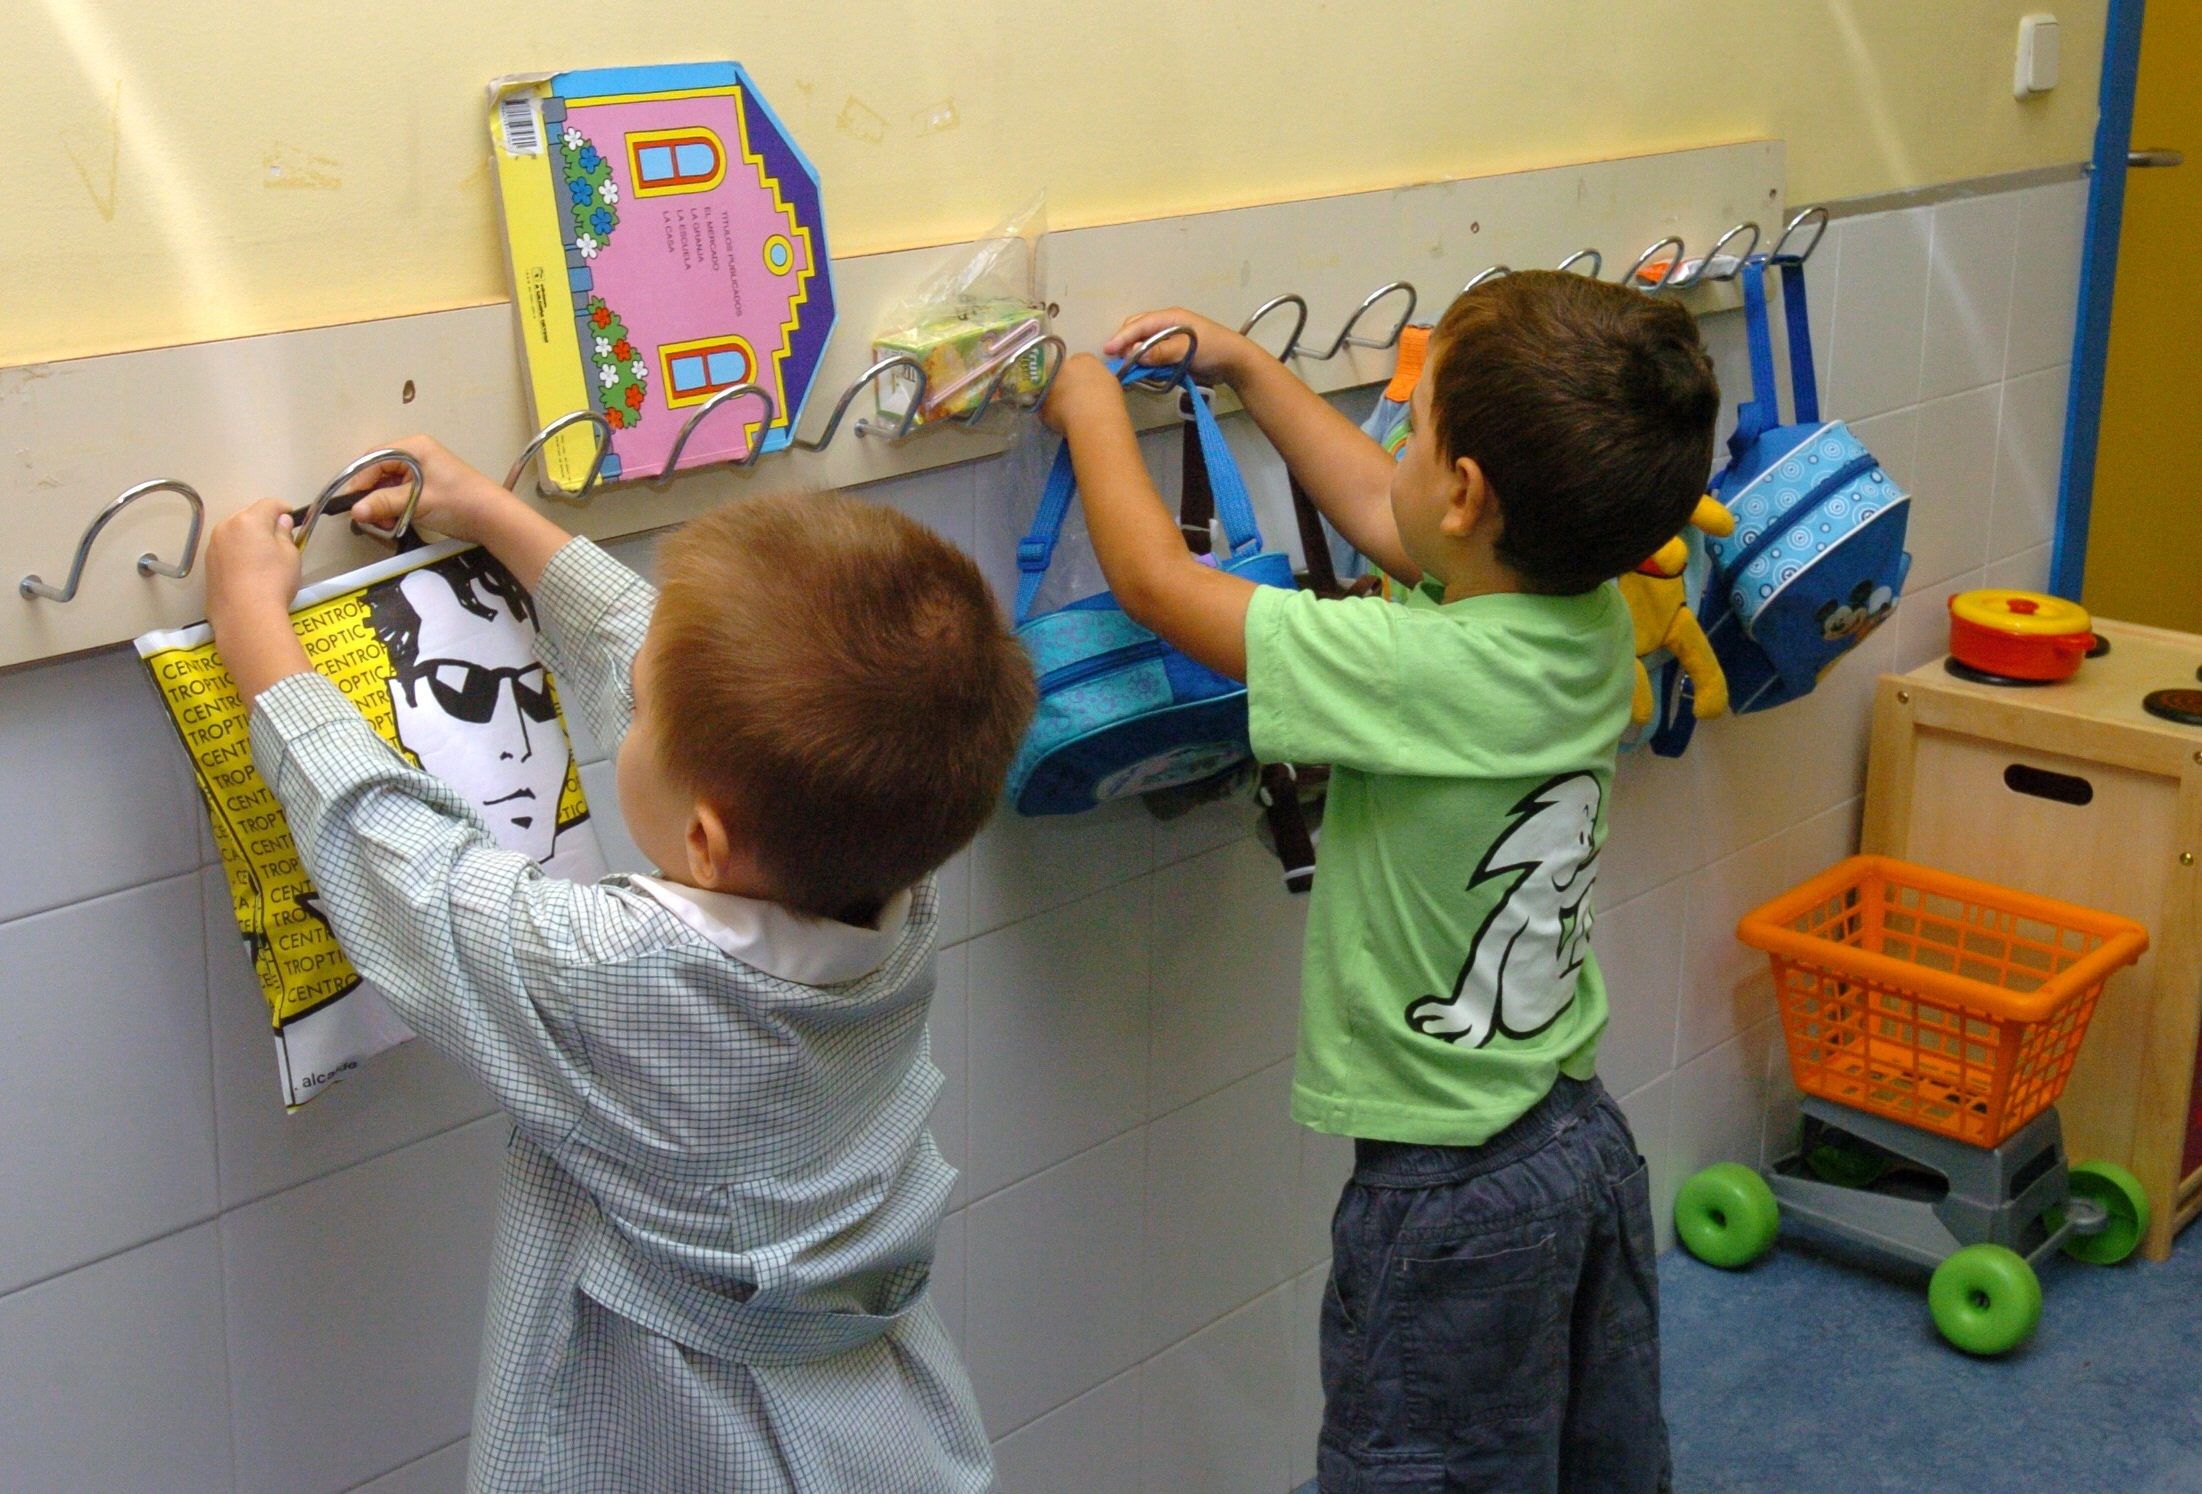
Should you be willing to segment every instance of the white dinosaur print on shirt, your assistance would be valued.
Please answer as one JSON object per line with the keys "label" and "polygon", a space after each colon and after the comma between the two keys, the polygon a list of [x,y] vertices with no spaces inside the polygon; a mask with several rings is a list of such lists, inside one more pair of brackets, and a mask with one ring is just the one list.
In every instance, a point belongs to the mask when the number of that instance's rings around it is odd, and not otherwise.
{"label": "white dinosaur print on shirt", "polygon": [[1595,833],[1603,792],[1594,774],[1579,772],[1553,778],[1524,797],[1510,811],[1515,818],[1479,861],[1468,889],[1502,876],[1515,879],[1479,928],[1450,997],[1423,996],[1406,1007],[1406,1020],[1418,1034],[1483,1047],[1495,1032],[1514,1038],[1528,1038],[1550,1026],[1572,1004],[1591,929],[1590,897],[1596,874]]}

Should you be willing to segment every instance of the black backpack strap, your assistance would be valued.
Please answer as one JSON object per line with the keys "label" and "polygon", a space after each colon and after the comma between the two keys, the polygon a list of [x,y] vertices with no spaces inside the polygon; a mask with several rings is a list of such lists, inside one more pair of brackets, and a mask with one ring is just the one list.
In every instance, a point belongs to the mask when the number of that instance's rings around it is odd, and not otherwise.
{"label": "black backpack strap", "polygon": [[[1298,771],[1290,764],[1261,764],[1256,796],[1262,807],[1287,891],[1303,895],[1312,888],[1315,870],[1315,848],[1300,795]],[[1213,490],[1199,441],[1194,438],[1189,409],[1182,441],[1181,491],[1179,522],[1188,549],[1198,556],[1212,553],[1211,520],[1215,512]],[[1320,596],[1333,597],[1341,594],[1317,510],[1295,478],[1291,483],[1293,504],[1307,558],[1306,584]]]}
{"label": "black backpack strap", "polygon": [[1315,849],[1300,796],[1296,770],[1289,764],[1262,764],[1257,792],[1271,835],[1288,893],[1305,894],[1312,888],[1315,874]]}
{"label": "black backpack strap", "polygon": [[1205,556],[1213,551],[1213,535],[1211,524],[1215,514],[1214,496],[1205,458],[1195,432],[1189,398],[1184,398],[1181,408],[1184,416],[1181,438],[1182,467],[1179,524],[1187,547],[1193,554]]}
{"label": "black backpack strap", "polygon": [[1345,593],[1333,565],[1328,539],[1320,513],[1298,479],[1288,471],[1288,485],[1305,558],[1302,582],[1304,587],[1325,598],[1337,598]]}

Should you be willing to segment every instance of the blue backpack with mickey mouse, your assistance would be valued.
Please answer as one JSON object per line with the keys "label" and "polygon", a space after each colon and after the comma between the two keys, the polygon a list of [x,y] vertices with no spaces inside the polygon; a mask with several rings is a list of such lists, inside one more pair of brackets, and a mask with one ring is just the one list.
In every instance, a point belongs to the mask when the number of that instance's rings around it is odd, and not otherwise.
{"label": "blue backpack with mickey mouse", "polygon": [[[1796,422],[1780,421],[1764,279],[1767,259],[1749,260],[1742,272],[1753,387],[1729,443],[1730,460],[1712,489],[1737,522],[1733,535],[1705,541],[1709,572],[1698,616],[1728,681],[1732,710],[1742,713],[1767,709],[1809,694],[1822,674],[1893,612],[1911,562],[1904,548],[1909,499],[1842,421],[1821,421],[1813,369],[1801,259],[1780,260]],[[1678,755],[1694,720],[1684,678],[1670,692],[1665,724],[1652,742],[1656,752]]]}

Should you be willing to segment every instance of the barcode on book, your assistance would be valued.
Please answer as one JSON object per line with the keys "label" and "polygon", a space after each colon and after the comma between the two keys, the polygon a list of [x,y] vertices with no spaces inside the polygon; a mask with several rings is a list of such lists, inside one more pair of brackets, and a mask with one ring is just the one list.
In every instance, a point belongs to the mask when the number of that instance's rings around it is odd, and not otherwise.
{"label": "barcode on book", "polygon": [[509,153],[517,155],[533,155],[542,153],[542,141],[540,123],[533,94],[517,93],[502,98],[499,102],[504,148]]}

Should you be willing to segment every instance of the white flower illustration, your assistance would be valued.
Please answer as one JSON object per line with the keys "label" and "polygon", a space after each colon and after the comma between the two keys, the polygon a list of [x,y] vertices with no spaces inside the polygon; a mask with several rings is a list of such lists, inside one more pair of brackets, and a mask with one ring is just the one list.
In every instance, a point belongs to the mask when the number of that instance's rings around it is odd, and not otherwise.
{"label": "white flower illustration", "polygon": [[563,141],[567,148],[578,150],[585,142],[585,138],[576,128],[568,127],[563,132]]}
{"label": "white flower illustration", "polygon": [[638,359],[632,362],[630,366],[633,379],[642,380],[646,373],[645,363]]}
{"label": "white flower illustration", "polygon": [[576,246],[584,258],[593,259],[598,252],[599,244],[596,238],[592,234],[583,233],[576,239]]}
{"label": "white flower illustration", "polygon": [[598,373],[601,385],[606,388],[614,386],[618,381],[618,372],[615,365],[603,365],[598,368]]}
{"label": "white flower illustration", "polygon": [[599,336],[594,340],[595,352],[600,357],[608,356],[611,352],[613,344],[611,338]]}
{"label": "white flower illustration", "polygon": [[608,177],[596,186],[596,195],[601,202],[607,205],[617,203],[619,195],[615,180]]}

